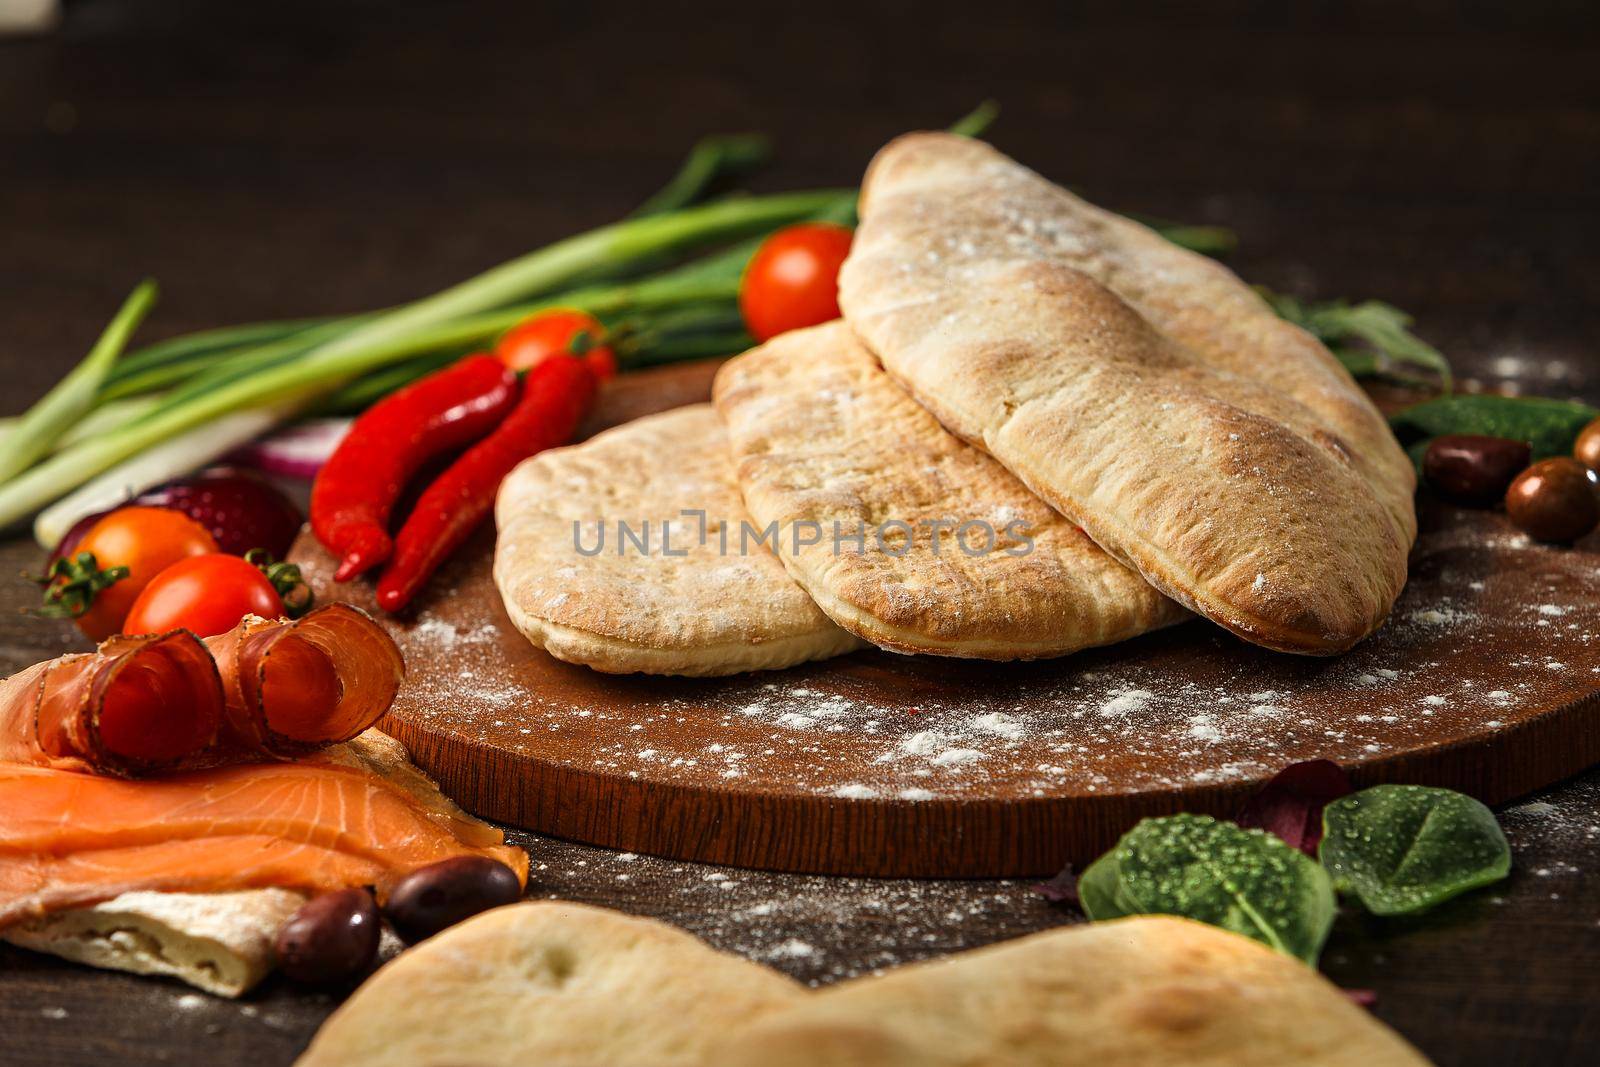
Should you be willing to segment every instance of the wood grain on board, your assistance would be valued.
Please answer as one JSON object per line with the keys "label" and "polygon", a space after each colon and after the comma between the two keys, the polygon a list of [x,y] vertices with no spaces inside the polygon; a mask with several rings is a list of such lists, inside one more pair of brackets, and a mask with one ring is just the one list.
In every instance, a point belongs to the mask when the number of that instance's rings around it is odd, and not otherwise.
{"label": "wood grain on board", "polygon": [[[486,531],[438,575],[411,615],[391,622],[408,661],[408,680],[385,724],[454,798],[478,815],[576,841],[668,857],[775,870],[881,876],[991,877],[1045,874],[1099,854],[1142,817],[1183,810],[1228,815],[1248,792],[1289,762],[1334,758],[1362,782],[1403,781],[1454,787],[1493,803],[1528,793],[1600,760],[1600,553],[1530,543],[1499,514],[1427,505],[1408,585],[1387,626],[1348,654],[1328,659],[1290,656],[1253,647],[1200,620],[1107,648],[1042,662],[998,664],[871,651],[784,670],[712,680],[608,675],[556,660],[529,644],[508,621],[490,574],[492,539]],[[626,377],[608,394],[587,430],[704,398],[714,362]],[[346,598],[375,612],[369,584],[334,585],[331,558],[306,535],[293,554],[321,596]]]}

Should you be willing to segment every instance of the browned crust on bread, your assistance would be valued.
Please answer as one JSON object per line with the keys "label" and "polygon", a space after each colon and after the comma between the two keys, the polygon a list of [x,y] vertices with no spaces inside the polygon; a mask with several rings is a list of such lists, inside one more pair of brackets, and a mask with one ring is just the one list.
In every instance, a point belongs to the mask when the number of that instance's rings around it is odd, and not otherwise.
{"label": "browned crust on bread", "polygon": [[862,225],[841,276],[841,304],[851,326],[896,378],[952,431],[992,454],[1032,489],[1165,593],[1254,643],[1290,652],[1329,654],[1345,650],[1381,625],[1405,581],[1407,553],[1415,535],[1412,468],[1375,408],[1323,345],[1278,317],[1227,268],[1170,244],[1146,228],[1091,206],[977,141],[940,134],[912,134],[892,142],[872,162],[861,198]]}
{"label": "browned crust on bread", "polygon": [[[890,378],[842,322],[785,334],[725,365],[716,381],[715,402],[724,419],[746,507],[761,527],[774,522],[785,532],[805,523],[824,532],[821,543],[798,547],[793,536],[784,536],[778,556],[829,617],[854,634],[894,651],[1001,660],[1047,657],[1119,641],[1187,617],[1179,607],[1101,549],[988,455],[955,437]],[[833,542],[833,530],[866,533],[864,544]],[[878,545],[875,531],[895,522],[887,546]]]}
{"label": "browned crust on bread", "polygon": [[[722,427],[708,403],[641,418],[572,447],[547,451],[517,466],[499,490],[494,577],[509,616],[521,633],[556,657],[607,672],[708,676],[785,667],[854,650],[861,644],[831,622],[765,549],[722,551],[720,529],[738,527],[747,518],[733,475]],[[616,544],[618,521],[641,534],[648,524],[648,552]],[[592,549],[601,523],[609,536],[604,551],[588,556],[575,547],[573,523],[579,524],[583,543]],[[698,540],[699,520],[682,514],[684,509],[703,510],[709,538]],[[662,522],[672,523],[670,542],[662,544]]]}
{"label": "browned crust on bread", "polygon": [[977,1064],[1035,1067],[1050,1065],[1229,1067],[1426,1067],[1427,1060],[1319,974],[1296,960],[1229,932],[1176,917],[1143,916],[1061,928],[832,986],[726,1034],[707,1060],[718,1067],[799,1067],[826,1062],[834,1067],[966,1067]]}

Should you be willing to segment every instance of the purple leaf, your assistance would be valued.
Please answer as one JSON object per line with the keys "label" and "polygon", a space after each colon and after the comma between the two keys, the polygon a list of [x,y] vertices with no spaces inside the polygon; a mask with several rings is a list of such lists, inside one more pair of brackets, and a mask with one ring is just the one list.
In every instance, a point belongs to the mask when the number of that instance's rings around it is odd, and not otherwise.
{"label": "purple leaf", "polygon": [[1322,811],[1329,802],[1353,791],[1346,773],[1333,761],[1318,759],[1291,764],[1280,771],[1247,802],[1234,821],[1241,827],[1261,829],[1278,837],[1291,846],[1315,858],[1322,831]]}
{"label": "purple leaf", "polygon": [[1066,903],[1076,906],[1081,906],[1077,889],[1078,875],[1069,862],[1059,873],[1047,881],[1034,885],[1031,890],[1052,903]]}

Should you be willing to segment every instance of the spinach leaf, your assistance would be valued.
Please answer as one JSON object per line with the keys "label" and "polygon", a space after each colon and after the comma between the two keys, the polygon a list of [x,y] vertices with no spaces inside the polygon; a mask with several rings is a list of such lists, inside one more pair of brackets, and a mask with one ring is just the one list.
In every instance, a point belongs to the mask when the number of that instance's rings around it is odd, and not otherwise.
{"label": "spinach leaf", "polygon": [[1206,816],[1183,814],[1143,821],[1123,836],[1116,846],[1085,870],[1077,886],[1085,913],[1094,920],[1153,913],[1179,915],[1228,929],[1314,964],[1327,937],[1335,915],[1335,900],[1327,873],[1312,860],[1265,831],[1244,829]]}
{"label": "spinach leaf", "polygon": [[1338,799],[1325,808],[1320,858],[1339,891],[1354,894],[1369,912],[1384,916],[1419,913],[1463,892],[1503,879],[1509,872],[1511,859],[1508,844],[1492,813],[1479,801],[1451,790],[1410,785],[1381,785]]}
{"label": "spinach leaf", "polygon": [[1588,422],[1600,415],[1600,411],[1581,403],[1538,397],[1513,397],[1477,394],[1457,394],[1437,398],[1400,411],[1390,418],[1391,426],[1403,444],[1411,445],[1432,437],[1450,434],[1477,434],[1526,441],[1531,445],[1534,459],[1570,454],[1577,434]]}
{"label": "spinach leaf", "polygon": [[1076,891],[1079,905],[1089,918],[1097,921],[1139,913],[1135,910],[1125,910],[1116,903],[1117,882],[1120,876],[1114,850],[1089,866],[1077,880]]}

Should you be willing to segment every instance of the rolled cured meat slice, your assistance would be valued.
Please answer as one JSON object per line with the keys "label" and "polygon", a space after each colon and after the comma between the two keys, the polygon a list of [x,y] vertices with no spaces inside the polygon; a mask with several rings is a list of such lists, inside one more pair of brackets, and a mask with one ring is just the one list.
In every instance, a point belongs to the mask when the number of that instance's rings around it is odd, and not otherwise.
{"label": "rolled cured meat slice", "polygon": [[118,636],[105,641],[94,653],[74,654],[37,664],[0,682],[0,761],[125,777],[145,776],[191,763],[215,745],[224,711],[224,689],[217,667],[205,645],[190,632],[180,630],[158,635]]}
{"label": "rolled cured meat slice", "polygon": [[315,609],[299,619],[270,621],[250,615],[231,632],[205,640],[223,679],[226,703],[218,746],[207,763],[227,763],[264,757],[283,759],[299,757],[327,745],[350,740],[375,723],[389,708],[405,675],[402,655],[383,626],[359,609],[341,602]]}

